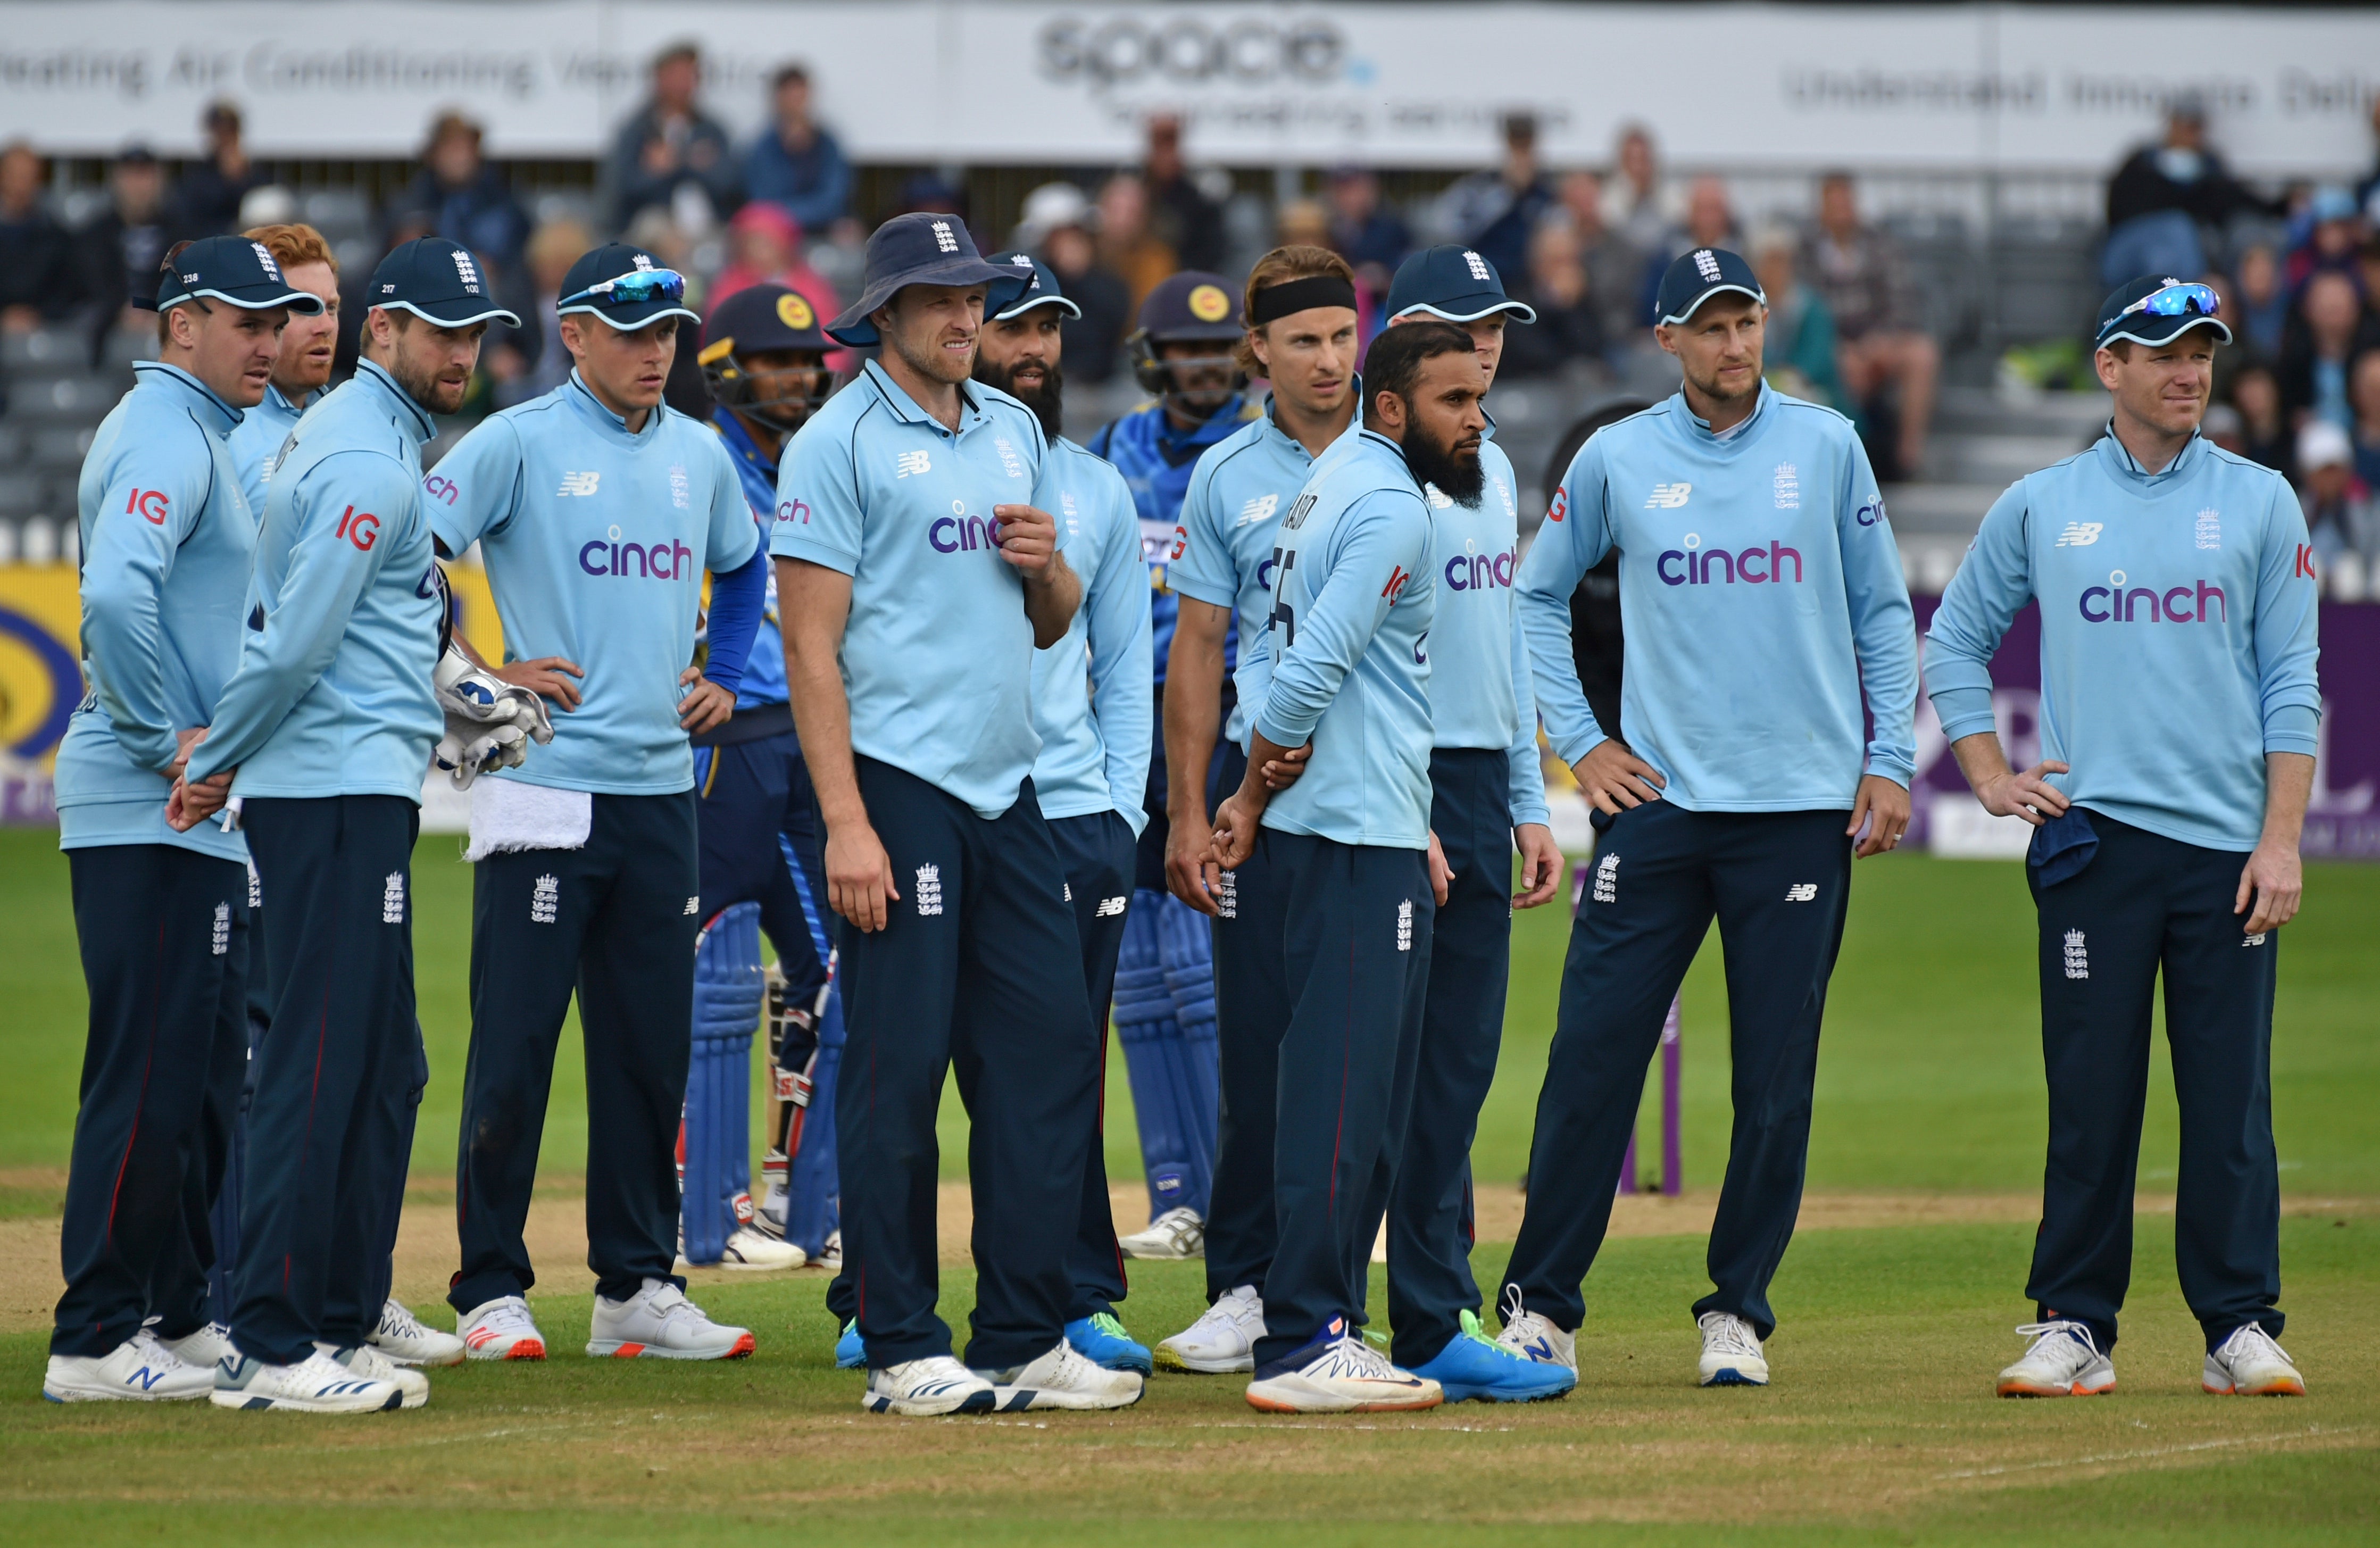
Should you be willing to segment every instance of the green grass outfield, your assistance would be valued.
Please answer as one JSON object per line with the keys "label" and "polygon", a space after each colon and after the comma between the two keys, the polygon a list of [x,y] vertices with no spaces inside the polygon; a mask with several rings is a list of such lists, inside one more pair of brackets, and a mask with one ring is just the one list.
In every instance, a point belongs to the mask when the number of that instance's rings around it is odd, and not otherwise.
{"label": "green grass outfield", "polygon": [[[759,1357],[722,1368],[585,1360],[586,1295],[539,1296],[552,1361],[441,1372],[424,1411],[344,1420],[39,1403],[40,1332],[0,1332],[0,1542],[1388,1542],[1637,1541],[1662,1542],[2002,1542],[2082,1532],[2107,1542],[2374,1542],[2380,1520],[2380,867],[2312,869],[2304,920],[2284,932],[2274,1082],[2284,1191],[2288,1336],[2313,1387],[2305,1401],[2216,1400],[2196,1391],[2200,1343],[2173,1287],[2170,1218],[2143,1215],[2116,1396],[2025,1405],[1992,1399],[1989,1375],[2014,1354],[2030,1225],[1998,1222],[1803,1231],[1777,1280],[1776,1385],[1763,1392],[1694,1390],[1687,1305],[1705,1287],[1698,1238],[1655,1236],[1610,1242],[1589,1281],[1582,1389],[1564,1403],[1346,1420],[1259,1417],[1228,1379],[1162,1378],[1130,1413],[942,1423],[864,1418],[854,1375],[832,1371],[818,1275],[702,1285],[706,1306],[759,1332]],[[2038,1187],[2044,1127],[2028,908],[2019,868],[1909,855],[1862,863],[1822,1052],[1809,1178],[1813,1191],[2023,1193]],[[63,864],[48,834],[0,832],[0,1196],[24,1243],[56,1209],[79,1070],[82,996]],[[417,945],[433,1077],[416,1160],[418,1184],[434,1195],[450,1175],[465,1040],[468,878],[452,838],[426,839],[416,860]],[[1483,1187],[1521,1174],[1567,926],[1549,909],[1520,917],[1504,1062],[1474,1153]],[[1727,1131],[1724,996],[1714,940],[1685,988],[1685,1163],[1690,1188],[1716,1183]],[[1186,1323],[1200,1300],[1197,1265],[1135,1265],[1128,1318],[1148,1337]],[[586,1152],[577,1054],[567,1039],[543,1161],[556,1188],[568,1187]],[[2160,1054],[2141,1172],[2144,1190],[2170,1189],[2177,1142],[2170,1083]],[[1122,1066],[1111,1070],[1111,1173],[1138,1174]],[[971,1290],[965,1270],[945,1270],[945,1312],[959,1321]],[[964,1157],[956,1112],[945,1114],[946,1167]],[[1482,1242],[1477,1270],[1490,1283],[1508,1248]]]}

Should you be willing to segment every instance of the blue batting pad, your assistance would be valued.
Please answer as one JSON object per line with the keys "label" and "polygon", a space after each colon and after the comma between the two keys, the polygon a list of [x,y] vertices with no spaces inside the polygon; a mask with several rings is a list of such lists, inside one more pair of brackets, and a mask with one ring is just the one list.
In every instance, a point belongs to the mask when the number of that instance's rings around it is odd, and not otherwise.
{"label": "blue batting pad", "polygon": [[717,1262],[736,1225],[736,1198],[749,1190],[751,1053],[766,998],[757,903],[734,905],[713,918],[698,942],[693,1007],[693,1044],[684,1116],[684,1165],[681,1205],[686,1257],[692,1263]]}
{"label": "blue batting pad", "polygon": [[1113,991],[1113,1017],[1132,1090],[1153,1218],[1175,1207],[1196,1207],[1204,1193],[1193,1142],[1195,1113],[1186,1103],[1187,1063],[1161,958],[1160,920],[1164,895],[1145,888],[1135,893],[1127,914]]}
{"label": "blue batting pad", "polygon": [[1181,1039],[1181,1088],[1196,1197],[1184,1201],[1205,1217],[1212,1179],[1219,1113],[1218,1082],[1217,1016],[1211,951],[1211,925],[1207,918],[1168,894],[1159,915],[1160,952]]}
{"label": "blue batting pad", "polygon": [[815,1260],[822,1254],[827,1237],[839,1228],[839,1171],[837,1167],[835,1114],[837,1076],[845,1036],[827,916],[820,893],[811,884],[811,872],[792,840],[781,834],[779,843],[803,907],[820,961],[828,965],[831,983],[818,1027],[819,1050],[812,1072],[812,1096],[803,1119],[800,1145],[789,1163],[785,1238]]}

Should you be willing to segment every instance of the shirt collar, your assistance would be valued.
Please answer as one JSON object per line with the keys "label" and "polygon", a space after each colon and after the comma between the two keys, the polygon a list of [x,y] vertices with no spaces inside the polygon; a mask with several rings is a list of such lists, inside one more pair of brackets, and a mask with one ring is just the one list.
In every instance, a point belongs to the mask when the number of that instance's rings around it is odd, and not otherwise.
{"label": "shirt collar", "polygon": [[772,475],[777,471],[778,464],[761,452],[749,432],[729,408],[720,407],[713,409],[713,422],[731,453],[741,462],[754,466]]}
{"label": "shirt collar", "polygon": [[1764,381],[1757,389],[1757,396],[1753,412],[1723,437],[1714,433],[1706,420],[1694,412],[1682,386],[1676,397],[1698,438],[1714,445],[1740,445],[1751,435],[1775,398],[1774,391]]}
{"label": "shirt collar", "polygon": [[623,438],[636,443],[655,434],[663,414],[663,405],[656,404],[648,413],[643,430],[632,433],[628,430],[625,418],[603,404],[586,384],[575,365],[563,389],[565,396],[583,415]]}
{"label": "shirt collar", "polygon": [[266,404],[291,414],[302,414],[306,406],[293,400],[275,384],[269,384],[266,396]]}
{"label": "shirt collar", "polygon": [[[909,423],[929,424],[939,430],[948,430],[938,419],[921,408],[883,369],[879,360],[871,359],[865,363],[864,372],[896,418]],[[956,433],[962,433],[987,420],[990,416],[982,401],[969,390],[970,383],[962,383],[957,385],[963,410]]]}
{"label": "shirt collar", "polygon": [[[1313,460],[1315,456],[1306,452],[1303,444],[1281,426],[1276,414],[1277,397],[1269,392],[1259,419],[1265,427],[1264,433],[1277,439],[1279,443]],[[1362,379],[1359,372],[1354,377],[1353,384],[1357,409],[1338,439],[1343,440],[1348,434],[1362,429],[1361,405],[1363,401]]]}
{"label": "shirt collar", "polygon": [[1427,498],[1427,491],[1413,471],[1401,445],[1393,440],[1359,423],[1355,429],[1355,435],[1364,448],[1377,456],[1384,455],[1390,459],[1407,482]]}
{"label": "shirt collar", "polygon": [[2096,449],[2110,470],[2124,480],[2146,489],[2155,487],[2175,476],[2193,469],[2198,459],[2203,457],[2203,434],[2195,429],[2173,460],[2161,471],[2152,473],[2142,466],[2117,435],[2111,417]]}
{"label": "shirt collar", "polygon": [[182,397],[190,407],[204,414],[212,422],[208,427],[220,438],[244,421],[243,411],[225,401],[195,376],[178,367],[160,361],[136,361],[133,367],[139,384],[160,385]]}
{"label": "shirt collar", "polygon": [[368,359],[358,360],[353,382],[384,398],[397,411],[391,417],[412,436],[417,445],[431,439],[437,431],[431,416],[404,389],[385,368]]}

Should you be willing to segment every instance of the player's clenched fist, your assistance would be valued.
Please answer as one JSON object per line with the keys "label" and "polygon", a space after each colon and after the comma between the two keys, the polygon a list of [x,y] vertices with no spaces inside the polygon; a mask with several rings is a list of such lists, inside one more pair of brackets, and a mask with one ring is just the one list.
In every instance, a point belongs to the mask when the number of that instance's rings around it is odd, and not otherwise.
{"label": "player's clenched fist", "polygon": [[1005,504],[993,506],[993,514],[999,523],[999,550],[1002,558],[1034,579],[1045,578],[1057,551],[1056,523],[1050,515],[1028,505]]}

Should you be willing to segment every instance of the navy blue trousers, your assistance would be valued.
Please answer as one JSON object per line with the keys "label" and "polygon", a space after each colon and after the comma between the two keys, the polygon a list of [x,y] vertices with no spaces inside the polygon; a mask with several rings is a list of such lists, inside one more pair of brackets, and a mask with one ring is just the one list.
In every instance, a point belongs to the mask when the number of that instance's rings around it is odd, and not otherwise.
{"label": "navy blue trousers", "polygon": [[1766,1292],[1791,1238],[1802,1194],[1818,1040],[1825,999],[1845,919],[1852,859],[1846,811],[1694,812],[1662,799],[1622,811],[1601,837],[1588,891],[1576,914],[1560,994],[1557,1029],[1535,1118],[1526,1212],[1506,1277],[1527,1308],[1572,1331],[1585,1316],[1581,1286],[1607,1232],[1615,1190],[1666,1012],[1716,915],[1724,951],[1730,1018],[1732,1124],[1730,1154],[1706,1261],[1715,1289],[1693,1309],[1740,1315],[1765,1339],[1775,1326]]}
{"label": "navy blue trousers", "polygon": [[264,914],[271,1022],[255,1052],[232,1333],[242,1353],[273,1364],[307,1359],[314,1340],[358,1344],[376,1326],[387,1287],[393,1201],[400,1197],[423,1057],[415,1006],[410,862],[419,807],[399,796],[349,795],[317,798],[250,798],[242,818],[263,891],[274,903]]}
{"label": "navy blue trousers", "polygon": [[532,1287],[536,1277],[523,1239],[560,1035],[575,992],[584,1040],[589,1135],[586,1207],[589,1261],[601,1295],[625,1299],[650,1279],[673,1281],[680,1204],[674,1152],[691,1054],[694,945],[698,931],[697,799],[691,790],[670,795],[593,795],[589,839],[578,850],[540,849],[492,854],[475,865],[471,988],[473,1028],[464,1086],[456,1188],[461,1262],[447,1298],[459,1313]]}
{"label": "navy blue trousers", "polygon": [[800,854],[816,844],[816,803],[795,735],[785,734],[696,749],[695,756],[699,817],[698,919],[707,920],[724,908],[747,900],[760,906],[762,930],[778,953],[778,965],[786,980],[786,1003],[808,1007],[827,979],[781,838],[791,840]]}
{"label": "navy blue trousers", "polygon": [[1080,948],[1084,982],[1099,1055],[1099,1079],[1091,1106],[1083,1116],[1090,1134],[1084,1165],[1079,1226],[1069,1262],[1075,1293],[1068,1310],[1069,1321],[1111,1311],[1129,1291],[1123,1258],[1116,1238],[1104,1164],[1104,1082],[1110,1011],[1126,915],[1135,881],[1135,837],[1127,821],[1111,811],[1045,820],[1060,861]]}
{"label": "navy blue trousers", "polygon": [[846,1042],[835,1099],[845,1269],[830,1291],[829,1308],[857,1322],[872,1368],[951,1353],[951,1331],[937,1313],[938,1109],[946,1069],[954,1072],[971,1121],[968,1155],[977,1291],[965,1362],[982,1369],[1010,1369],[1041,1356],[1062,1340],[1074,1294],[1069,1274],[1100,1084],[1099,1045],[1086,992],[1083,958],[1061,861],[1028,778],[1006,812],[987,820],[945,790],[865,755],[855,760],[860,791],[900,890],[885,928],[868,933],[838,921]]}
{"label": "navy blue trousers", "polygon": [[207,1323],[207,1274],[215,1255],[207,1218],[212,1188],[220,1186],[230,1114],[237,1106],[243,1067],[249,923],[245,866],[162,843],[80,847],[67,851],[79,952],[87,984],[90,1016],[61,1235],[61,1266],[67,1286],[56,1308],[51,1352],[90,1358],[108,1354],[155,1314],[164,1336],[181,1336]]}
{"label": "navy blue trousers", "polygon": [[1262,1287],[1267,1332],[1254,1351],[1259,1368],[1295,1350],[1335,1317],[1362,1323],[1379,1201],[1389,1197],[1396,1162],[1395,1147],[1411,1099],[1430,958],[1433,901],[1424,850],[1342,844],[1326,838],[1263,829],[1258,835],[1283,907],[1281,953],[1292,1009],[1279,1045],[1273,1173],[1277,1242]]}
{"label": "navy blue trousers", "polygon": [[2044,1319],[2068,1318],[2091,1326],[2102,1350],[2114,1346],[2131,1267],[2134,1190],[2149,1064],[2154,995],[2160,969],[2180,1127],[2175,1245],[2180,1287],[2212,1349],[2249,1322],[2279,1336],[2278,1187],[2271,1113],[2270,1049],[2279,934],[2243,935],[2244,916],[2232,911],[2245,856],[2172,840],[2095,811],[2087,813],[2100,847],[2082,872],[2050,888],[2034,887],[2039,927],[2039,974],[2050,1121],[2043,1215],[2026,1292]]}
{"label": "navy blue trousers", "polygon": [[1389,1301],[1395,1362],[1408,1369],[1433,1359],[1460,1331],[1460,1312],[1478,1310],[1481,1296],[1468,1262],[1475,1234],[1469,1156],[1479,1114],[1494,1076],[1500,1043],[1510,964],[1512,823],[1508,753],[1500,750],[1439,749],[1431,755],[1432,825],[1453,873],[1447,901],[1437,908],[1432,926],[1428,979],[1410,1111],[1397,1150],[1399,1163],[1388,1203]]}

